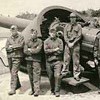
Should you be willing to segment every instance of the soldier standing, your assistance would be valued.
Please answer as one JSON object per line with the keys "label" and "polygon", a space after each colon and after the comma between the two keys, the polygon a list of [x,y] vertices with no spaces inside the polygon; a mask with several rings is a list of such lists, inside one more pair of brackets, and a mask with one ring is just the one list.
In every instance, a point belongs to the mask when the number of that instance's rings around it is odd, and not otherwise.
{"label": "soldier standing", "polygon": [[60,96],[60,88],[61,78],[60,73],[61,75],[62,61],[61,63],[62,59],[63,48],[63,44],[62,40],[57,37],[56,33],[56,29],[51,29],[49,33],[50,37],[44,41],[44,49],[46,56],[46,68],[48,76],[50,81],[51,89],[51,94],[55,94],[57,98],[58,97]]}
{"label": "soldier standing", "polygon": [[29,76],[31,87],[31,92],[30,90],[29,95],[33,95],[34,93],[34,96],[38,96],[39,95],[40,87],[40,82],[41,68],[41,54],[42,44],[42,40],[37,37],[37,31],[32,29],[31,30],[31,39],[29,39],[29,41],[25,44],[24,51],[25,55],[26,53],[27,68]]}
{"label": "soldier standing", "polygon": [[6,44],[6,48],[8,59],[9,66],[11,75],[11,91],[7,94],[12,95],[16,93],[16,89],[20,88],[21,86],[18,75],[18,72],[20,67],[21,59],[23,56],[23,51],[24,41],[24,37],[18,34],[17,30],[18,30],[17,26],[16,25],[12,25],[10,29],[11,33],[12,33],[11,37],[8,38]]}
{"label": "soldier standing", "polygon": [[[95,37],[94,48],[94,61],[98,71],[99,81],[99,90],[100,88],[100,34],[97,34],[96,39]],[[100,90],[98,93],[100,94]]]}
{"label": "soldier standing", "polygon": [[70,20],[71,22],[65,26],[64,33],[65,46],[64,55],[64,70],[65,72],[69,72],[69,65],[72,57],[73,65],[73,70],[74,80],[75,78],[78,82],[80,80],[79,76],[80,72],[80,68],[79,64],[80,60],[79,62],[80,58],[80,44],[79,40],[81,39],[82,33],[82,29],[80,25],[78,23],[77,25],[76,19],[76,15],[73,13],[71,13],[70,16]]}

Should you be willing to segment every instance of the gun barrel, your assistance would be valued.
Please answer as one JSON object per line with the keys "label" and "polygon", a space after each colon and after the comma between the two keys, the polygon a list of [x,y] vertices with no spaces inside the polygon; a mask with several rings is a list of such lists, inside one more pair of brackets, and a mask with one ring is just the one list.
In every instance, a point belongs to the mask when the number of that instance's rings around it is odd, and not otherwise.
{"label": "gun barrel", "polygon": [[32,21],[30,20],[29,20],[18,18],[14,17],[16,18],[12,17],[10,17],[0,16],[0,25],[1,27],[10,28],[12,24],[13,26],[13,24],[16,25],[21,29],[25,29],[27,25],[30,25],[28,24]]}

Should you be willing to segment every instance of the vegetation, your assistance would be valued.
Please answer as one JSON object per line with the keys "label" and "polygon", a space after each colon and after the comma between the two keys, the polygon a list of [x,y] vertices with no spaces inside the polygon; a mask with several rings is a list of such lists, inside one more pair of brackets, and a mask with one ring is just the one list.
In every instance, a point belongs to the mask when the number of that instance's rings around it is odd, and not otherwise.
{"label": "vegetation", "polygon": [[85,11],[80,11],[79,13],[87,17],[89,16],[92,17],[100,17],[100,9],[96,10],[90,9],[86,10],[87,11],[83,10]]}
{"label": "vegetation", "polygon": [[[84,15],[86,17],[100,17],[100,9],[96,10],[90,9],[82,11],[76,11],[82,15]],[[31,20],[33,20],[37,15],[33,13],[29,13],[27,10],[26,12],[24,12],[16,16],[17,18],[21,18]]]}
{"label": "vegetation", "polygon": [[27,10],[25,13],[22,13],[16,16],[17,18],[21,18],[31,20],[33,20],[37,15],[33,13],[29,13]]}

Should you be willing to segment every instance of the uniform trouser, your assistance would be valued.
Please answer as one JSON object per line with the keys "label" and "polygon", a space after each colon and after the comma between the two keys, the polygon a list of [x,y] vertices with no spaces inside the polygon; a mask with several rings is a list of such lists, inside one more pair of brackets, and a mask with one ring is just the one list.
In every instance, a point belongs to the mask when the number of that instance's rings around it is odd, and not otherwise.
{"label": "uniform trouser", "polygon": [[34,61],[27,61],[27,69],[29,76],[31,87],[32,91],[35,92],[39,92],[40,90],[40,85],[41,71],[41,66],[40,62]]}
{"label": "uniform trouser", "polygon": [[61,77],[61,69],[62,65],[61,61],[57,61],[55,62],[46,62],[46,68],[48,76],[50,81],[51,91],[54,92],[59,92],[60,91]]}
{"label": "uniform trouser", "polygon": [[21,86],[18,75],[18,73],[20,66],[20,58],[8,58],[9,67],[11,76],[11,90],[15,90],[19,87]]}
{"label": "uniform trouser", "polygon": [[65,72],[69,71],[69,67],[71,59],[72,57],[73,65],[73,73],[74,77],[75,77],[79,76],[80,72],[79,59],[80,61],[80,44],[76,44],[73,48],[69,48],[67,44],[65,45],[64,56],[64,62],[65,68]]}
{"label": "uniform trouser", "polygon": [[98,60],[98,65],[95,64],[95,65],[97,68],[99,81],[99,90],[100,88],[100,60]]}

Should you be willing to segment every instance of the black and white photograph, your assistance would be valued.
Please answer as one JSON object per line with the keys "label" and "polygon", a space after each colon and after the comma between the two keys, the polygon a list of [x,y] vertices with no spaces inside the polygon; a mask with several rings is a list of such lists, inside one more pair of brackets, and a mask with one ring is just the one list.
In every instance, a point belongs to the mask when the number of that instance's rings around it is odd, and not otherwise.
{"label": "black and white photograph", "polygon": [[43,0],[0,0],[0,100],[59,100],[99,100],[100,98],[100,1],[98,0],[47,0],[49,1]]}

